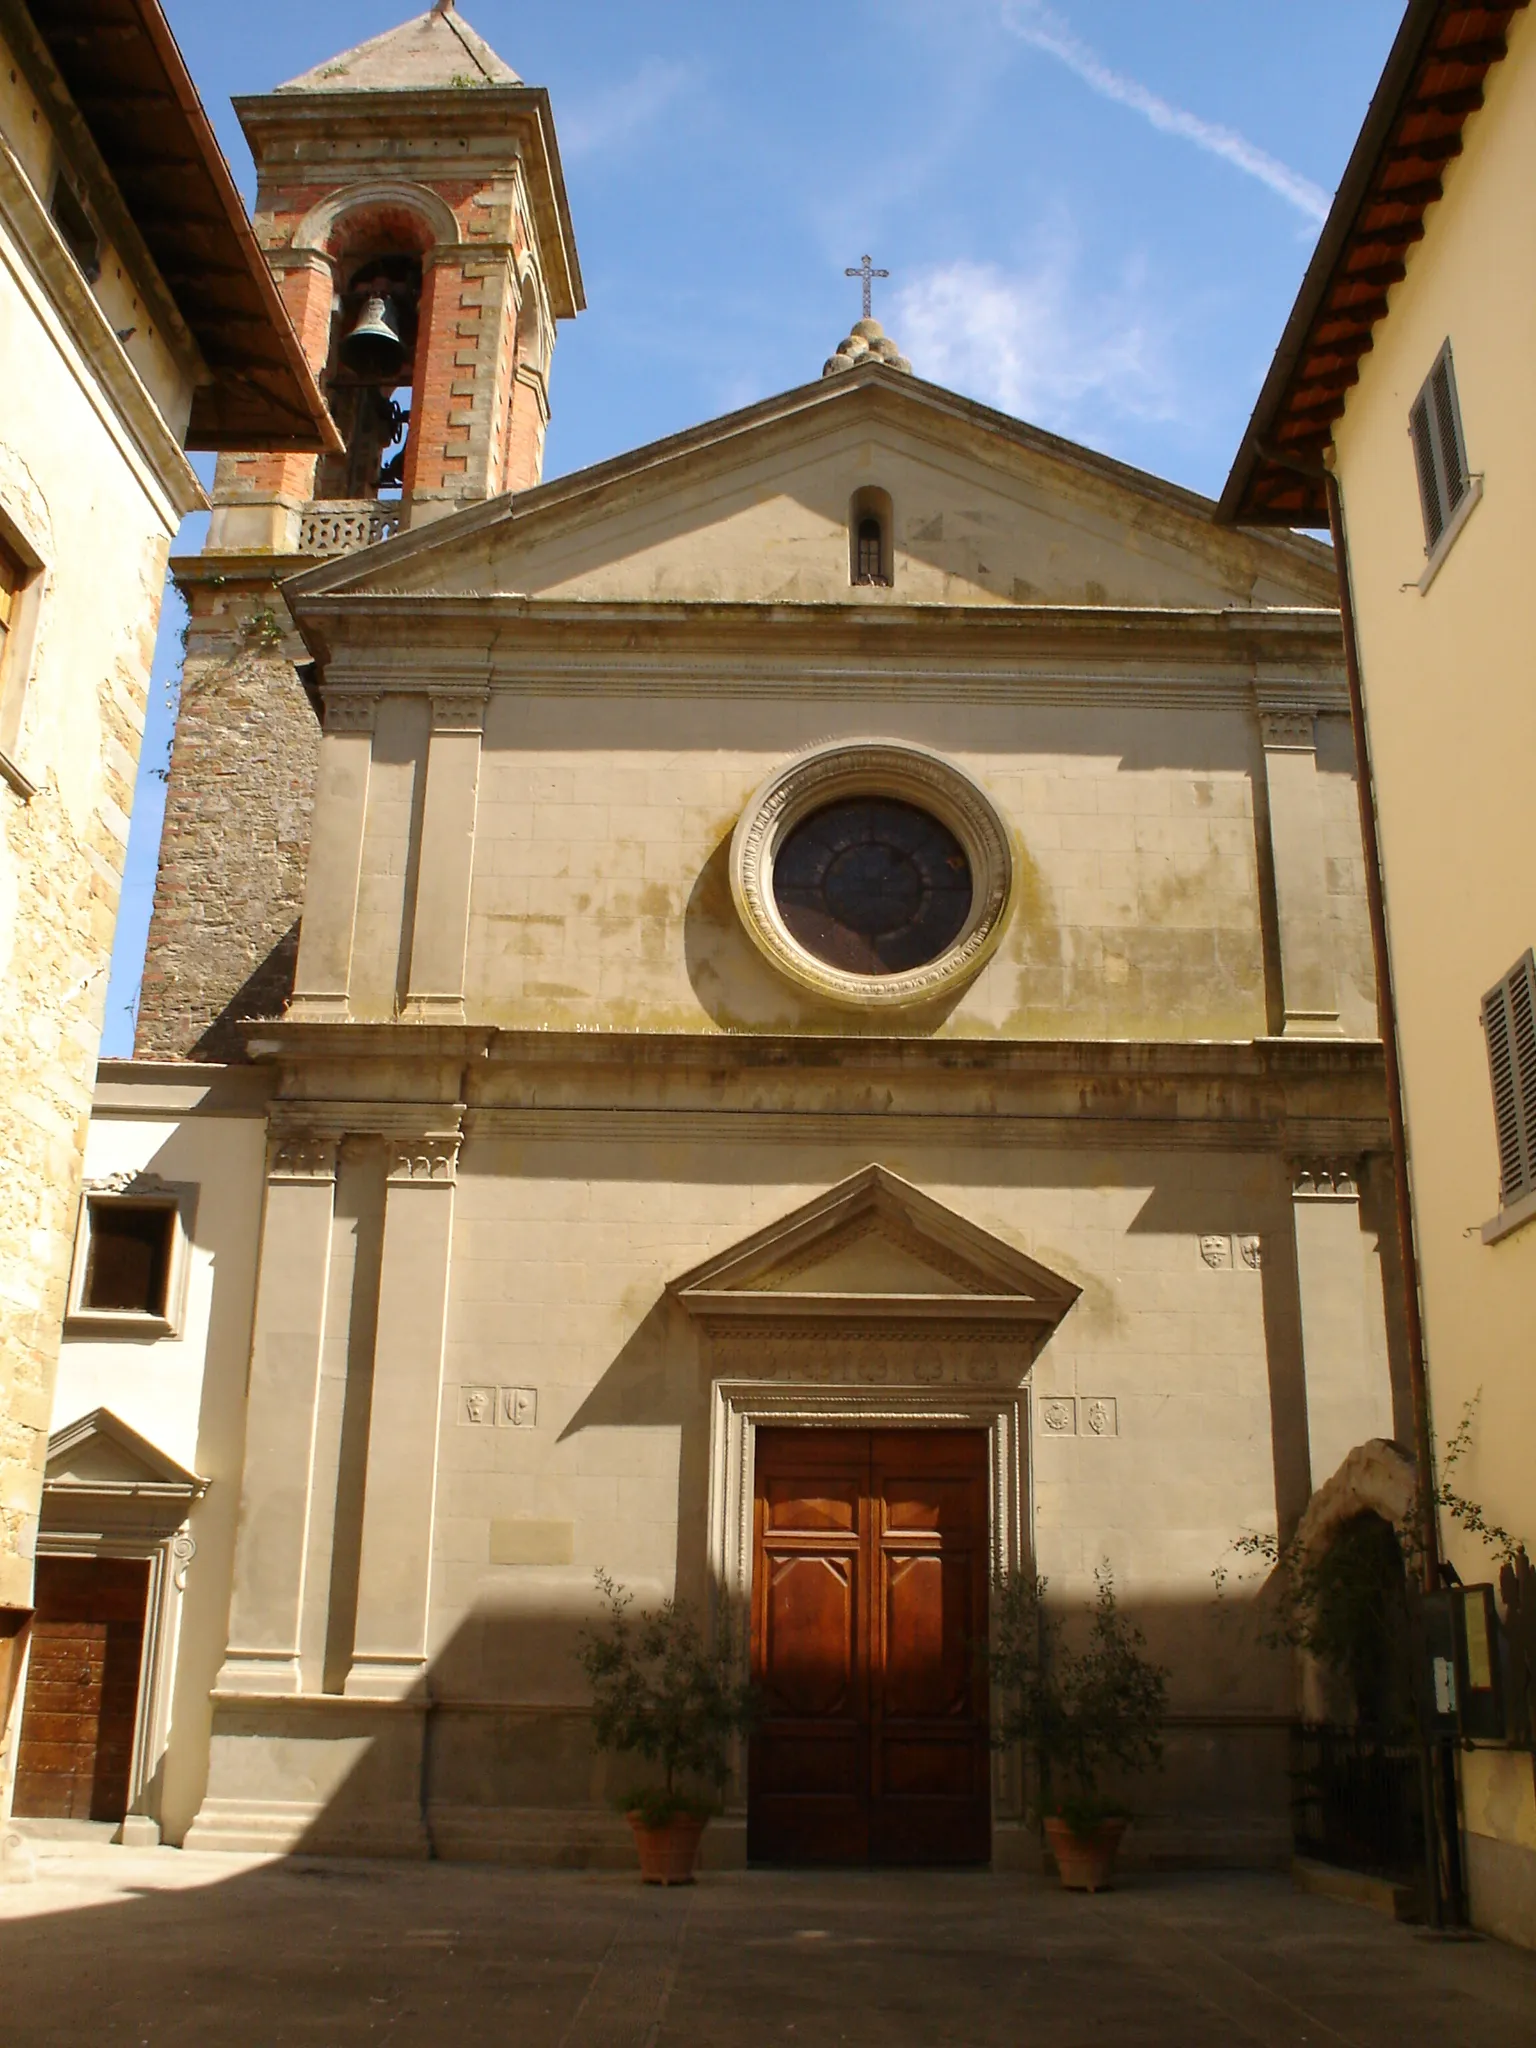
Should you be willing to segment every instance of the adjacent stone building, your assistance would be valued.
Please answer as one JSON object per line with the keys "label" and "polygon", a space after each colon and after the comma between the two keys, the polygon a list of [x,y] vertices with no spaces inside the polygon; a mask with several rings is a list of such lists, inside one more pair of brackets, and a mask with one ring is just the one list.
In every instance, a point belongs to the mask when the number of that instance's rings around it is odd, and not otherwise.
{"label": "adjacent stone building", "polygon": [[[178,568],[195,616],[137,1061],[104,1079],[95,1202],[158,1201],[186,1288],[115,1375],[116,1329],[81,1331],[56,1429],[46,1530],[84,1549],[79,1488],[158,1469],[195,1556],[147,1628],[184,1670],[123,1785],[137,1815],[192,1843],[585,1862],[628,1854],[571,1652],[603,1568],[638,1591],[724,1599],[746,1624],[771,1713],[711,1838],[714,1856],[1007,1862],[1030,1852],[1018,1757],[992,1757],[974,1657],[994,1572],[1034,1566],[1075,1602],[1103,1559],[1173,1677],[1168,1773],[1142,1789],[1146,1851],[1261,1861],[1287,1854],[1293,1674],[1212,1591],[1244,1531],[1288,1532],[1353,1449],[1405,1434],[1381,1066],[1332,565],[1309,540],[1220,529],[1208,501],[921,381],[870,320],[802,387],[570,477],[540,482],[537,447],[553,322],[581,304],[547,103],[442,8],[242,110],[263,172],[257,224],[348,436],[346,491],[296,465],[226,464],[208,554]],[[397,466],[384,427],[409,363],[412,413]],[[138,1557],[181,1540],[141,1517]]]}
{"label": "adjacent stone building", "polygon": [[182,517],[205,502],[183,448],[321,449],[336,438],[156,0],[53,0],[46,7],[10,6],[0,27],[0,704],[0,1067],[7,1081],[0,1110],[0,1766],[0,1812],[6,1810],[12,1753],[6,1723],[32,1591],[42,1469],[75,1233],[81,1163],[167,552]]}

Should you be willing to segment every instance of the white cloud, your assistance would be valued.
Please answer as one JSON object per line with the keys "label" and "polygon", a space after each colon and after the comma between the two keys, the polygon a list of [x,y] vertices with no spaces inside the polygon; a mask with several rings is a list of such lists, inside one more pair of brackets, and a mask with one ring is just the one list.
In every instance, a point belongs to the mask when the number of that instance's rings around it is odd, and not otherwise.
{"label": "white cloud", "polygon": [[1095,92],[1142,115],[1155,129],[1181,138],[1252,176],[1316,223],[1326,219],[1331,199],[1324,190],[1234,131],[1175,106],[1138,81],[1106,66],[1042,0],[1003,0],[1002,17],[1006,27],[1023,42],[1061,62]]}
{"label": "white cloud", "polygon": [[1170,421],[1180,417],[1168,337],[1135,270],[1107,291],[1085,294],[1079,288],[1074,250],[1064,235],[1048,246],[1032,268],[1020,271],[962,259],[921,274],[898,291],[892,330],[919,377],[962,391],[1055,432],[1102,442],[1112,420]]}
{"label": "white cloud", "polygon": [[656,125],[675,103],[699,81],[699,69],[694,64],[647,57],[630,79],[600,91],[560,113],[560,137],[563,156],[572,160],[618,149]]}

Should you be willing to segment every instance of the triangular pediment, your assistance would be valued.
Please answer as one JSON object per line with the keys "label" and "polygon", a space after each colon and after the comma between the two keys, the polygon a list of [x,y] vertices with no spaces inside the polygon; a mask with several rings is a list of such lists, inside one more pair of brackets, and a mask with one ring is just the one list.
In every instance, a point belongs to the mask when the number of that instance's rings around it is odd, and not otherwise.
{"label": "triangular pediment", "polygon": [[1081,1291],[1074,1284],[876,1164],[673,1280],[669,1291],[693,1314],[728,1321],[857,1315],[980,1319],[1051,1327],[1061,1320]]}
{"label": "triangular pediment", "polygon": [[[285,587],[301,620],[307,601],[384,595],[447,599],[512,596],[570,604],[673,603],[935,604],[1019,608],[1050,606],[1137,608],[1329,607],[1335,595],[1329,551],[1287,533],[1240,533],[1214,524],[1210,501],[918,379],[874,369],[819,382],[523,494],[477,506],[304,573]],[[856,584],[850,578],[849,525],[855,493],[872,490],[888,498],[896,569],[892,588]]]}
{"label": "triangular pediment", "polygon": [[94,1410],[51,1435],[45,1473],[45,1486],[50,1490],[125,1492],[150,1490],[198,1498],[208,1484],[104,1407]]}

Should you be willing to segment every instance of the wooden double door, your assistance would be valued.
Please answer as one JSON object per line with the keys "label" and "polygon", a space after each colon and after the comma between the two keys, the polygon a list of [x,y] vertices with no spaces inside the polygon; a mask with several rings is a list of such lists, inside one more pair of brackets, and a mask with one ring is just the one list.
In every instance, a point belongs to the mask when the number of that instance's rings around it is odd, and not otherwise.
{"label": "wooden double door", "polygon": [[749,1752],[748,1853],[751,1860],[811,1864],[977,1865],[990,1858],[990,1754],[985,1656],[989,1581],[988,1437],[981,1431],[762,1429],[756,1440],[752,1660],[764,1707]]}

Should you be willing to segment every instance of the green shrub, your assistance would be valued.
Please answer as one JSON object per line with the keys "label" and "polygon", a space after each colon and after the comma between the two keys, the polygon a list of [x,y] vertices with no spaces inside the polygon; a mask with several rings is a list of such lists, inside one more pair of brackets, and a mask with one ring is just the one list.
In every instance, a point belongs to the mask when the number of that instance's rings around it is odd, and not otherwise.
{"label": "green shrub", "polygon": [[1002,1713],[994,1741],[1001,1746],[1024,1742],[1038,1770],[1043,1811],[1062,1817],[1077,1835],[1089,1835],[1101,1820],[1125,1814],[1124,1806],[1103,1797],[1100,1780],[1109,1769],[1138,1770],[1161,1764],[1167,1672],[1145,1656],[1145,1636],[1118,1611],[1111,1569],[1106,1561],[1096,1570],[1097,1598],[1087,1633],[1077,1649],[1070,1645],[1065,1617],[1046,1603],[1047,1580],[1021,1572],[998,1581],[997,1622],[988,1657],[992,1676],[1002,1696]]}
{"label": "green shrub", "polygon": [[[733,1631],[722,1621],[711,1643],[696,1612],[686,1603],[669,1598],[655,1611],[631,1615],[632,1595],[600,1570],[594,1577],[607,1609],[603,1622],[580,1633],[578,1659],[592,1688],[595,1742],[602,1751],[637,1755],[662,1767],[663,1786],[638,1788],[619,1802],[624,1810],[641,1812],[647,1826],[660,1826],[681,1813],[701,1818],[718,1809],[719,1796],[729,1777],[733,1739],[751,1726],[757,1711],[754,1689],[740,1676]],[[708,1795],[687,1786],[686,1780],[709,1787]]]}

